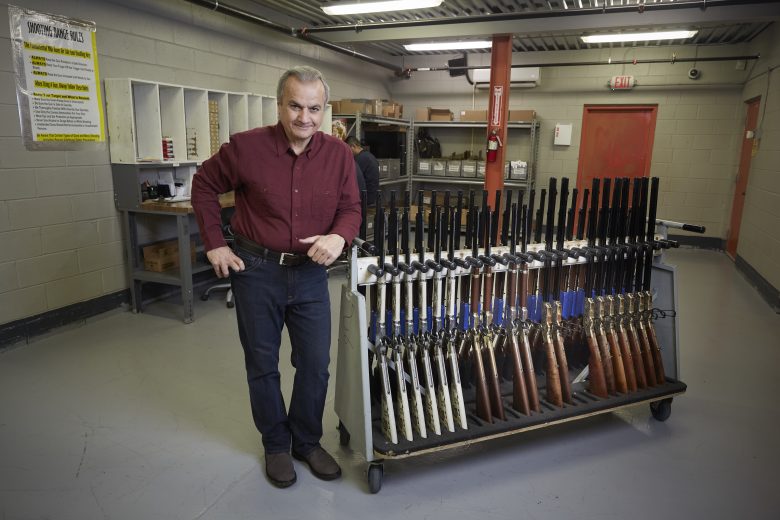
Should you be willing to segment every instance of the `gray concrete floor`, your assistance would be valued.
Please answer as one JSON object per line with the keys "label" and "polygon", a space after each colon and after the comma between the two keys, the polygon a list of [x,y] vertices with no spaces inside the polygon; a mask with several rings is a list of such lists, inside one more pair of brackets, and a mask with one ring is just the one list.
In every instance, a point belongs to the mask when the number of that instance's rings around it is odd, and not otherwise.
{"label": "gray concrete floor", "polygon": [[[688,384],[688,393],[674,399],[671,418],[665,424],[654,421],[644,405],[597,417],[441,453],[387,462],[382,492],[371,496],[367,491],[364,459],[339,445],[331,390],[326,409],[324,445],[343,465],[344,477],[335,483],[317,480],[297,461],[298,483],[286,490],[275,489],[265,480],[259,436],[251,423],[242,358],[233,314],[220,299],[197,304],[195,324],[182,325],[177,307],[155,303],[147,313],[112,312],[0,354],[0,519],[263,519],[424,518],[539,519],[778,518],[780,503],[776,473],[780,466],[777,368],[780,364],[780,320],[721,252],[681,250],[670,253],[669,262],[678,265],[680,296],[681,379]],[[283,379],[288,396],[291,370],[283,354]],[[342,276],[332,277],[335,303]]]}

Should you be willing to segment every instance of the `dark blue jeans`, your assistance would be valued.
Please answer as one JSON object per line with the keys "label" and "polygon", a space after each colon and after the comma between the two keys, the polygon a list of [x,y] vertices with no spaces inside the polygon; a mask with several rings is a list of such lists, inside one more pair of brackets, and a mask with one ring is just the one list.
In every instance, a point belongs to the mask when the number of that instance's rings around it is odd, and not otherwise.
{"label": "dark blue jeans", "polygon": [[[322,420],[329,376],[328,370],[331,330],[330,303],[326,270],[323,266],[310,262],[294,267],[286,267],[272,261],[259,258],[239,248],[234,248],[245,264],[245,270],[231,275],[240,340],[244,351],[251,406],[255,425],[260,432],[266,453],[288,452],[291,447],[294,451],[305,455],[318,446],[322,433]],[[282,330],[285,325],[288,331],[292,348],[291,360],[295,370],[293,391],[288,412],[281,392],[278,366]]]}

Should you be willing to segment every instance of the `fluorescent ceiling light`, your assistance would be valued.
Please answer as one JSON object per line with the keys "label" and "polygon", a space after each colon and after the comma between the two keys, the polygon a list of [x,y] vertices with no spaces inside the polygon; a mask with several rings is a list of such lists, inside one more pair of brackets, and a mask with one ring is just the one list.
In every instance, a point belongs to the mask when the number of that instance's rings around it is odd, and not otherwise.
{"label": "fluorescent ceiling light", "polygon": [[427,8],[439,6],[443,0],[388,0],[384,1],[360,2],[345,4],[336,4],[320,7],[327,15],[345,15],[396,11]]}
{"label": "fluorescent ceiling light", "polygon": [[407,51],[424,51],[447,50],[481,49],[492,47],[492,42],[488,41],[463,41],[461,42],[438,42],[428,43],[406,44],[404,46]]}
{"label": "fluorescent ceiling light", "polygon": [[681,30],[677,31],[650,32],[642,33],[631,33],[605,34],[585,36],[581,37],[583,43],[607,43],[622,42],[645,41],[665,40],[686,39],[695,35],[698,32],[694,30]]}

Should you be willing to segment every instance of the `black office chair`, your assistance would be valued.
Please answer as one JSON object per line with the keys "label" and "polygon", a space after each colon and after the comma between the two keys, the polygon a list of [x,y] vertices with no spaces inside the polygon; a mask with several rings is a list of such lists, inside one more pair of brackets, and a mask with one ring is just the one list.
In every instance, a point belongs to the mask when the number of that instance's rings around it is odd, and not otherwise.
{"label": "black office chair", "polygon": [[[226,290],[226,306],[229,308],[233,308],[235,304],[232,291],[232,287],[230,281],[216,283],[208,287],[201,296],[201,301],[207,301],[212,291]],[[234,242],[234,235],[229,224],[224,224],[222,228],[223,230],[223,235],[226,241],[229,246]]]}

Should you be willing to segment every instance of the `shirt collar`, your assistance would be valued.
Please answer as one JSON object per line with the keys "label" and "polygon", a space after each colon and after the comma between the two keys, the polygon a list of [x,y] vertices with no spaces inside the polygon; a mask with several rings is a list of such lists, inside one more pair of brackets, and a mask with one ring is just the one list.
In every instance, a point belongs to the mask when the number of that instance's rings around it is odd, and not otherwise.
{"label": "shirt collar", "polygon": [[[287,138],[281,122],[278,122],[275,127],[275,139],[277,156],[292,150]],[[309,158],[313,157],[319,151],[323,143],[322,131],[316,131],[309,142],[302,155],[305,154]]]}

